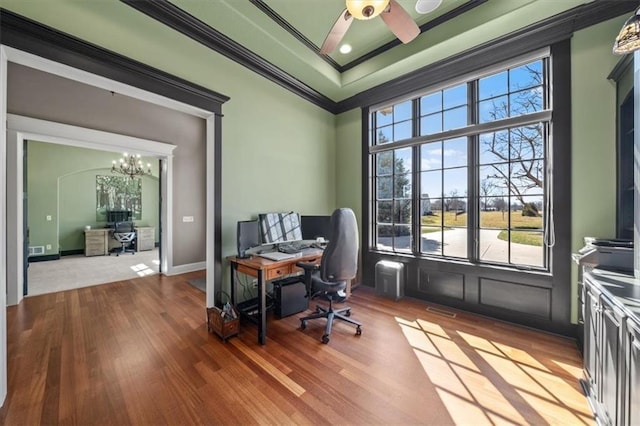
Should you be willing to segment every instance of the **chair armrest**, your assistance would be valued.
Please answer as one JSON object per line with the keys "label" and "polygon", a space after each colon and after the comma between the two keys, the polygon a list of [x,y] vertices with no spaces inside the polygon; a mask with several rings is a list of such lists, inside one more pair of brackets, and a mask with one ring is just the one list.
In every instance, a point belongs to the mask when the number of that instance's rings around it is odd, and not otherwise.
{"label": "chair armrest", "polygon": [[305,272],[309,271],[309,272],[318,270],[320,269],[320,265],[315,263],[305,262],[297,262],[296,265],[297,266],[305,270]]}

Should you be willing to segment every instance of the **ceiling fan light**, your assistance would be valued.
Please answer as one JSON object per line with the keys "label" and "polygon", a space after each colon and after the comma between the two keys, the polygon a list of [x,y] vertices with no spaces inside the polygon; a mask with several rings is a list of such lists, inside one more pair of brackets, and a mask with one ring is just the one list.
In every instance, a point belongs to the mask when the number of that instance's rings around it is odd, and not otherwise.
{"label": "ceiling fan light", "polygon": [[616,38],[613,49],[613,53],[620,54],[626,54],[634,51],[640,49],[640,7],[635,11],[634,15],[625,22]]}
{"label": "ceiling fan light", "polygon": [[418,0],[415,5],[415,9],[418,13],[422,14],[426,14],[431,12],[438,8],[442,2],[442,0]]}
{"label": "ceiling fan light", "polygon": [[355,18],[361,20],[366,20],[371,19],[379,15],[389,4],[390,0],[346,0],[346,7],[349,13]]}

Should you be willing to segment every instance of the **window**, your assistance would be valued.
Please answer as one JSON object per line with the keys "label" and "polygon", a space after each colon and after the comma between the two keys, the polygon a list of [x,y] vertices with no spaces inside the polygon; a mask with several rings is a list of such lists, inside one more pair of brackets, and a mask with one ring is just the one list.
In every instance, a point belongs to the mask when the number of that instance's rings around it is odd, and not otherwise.
{"label": "window", "polygon": [[549,97],[548,51],[467,79],[426,92],[394,104],[372,109],[370,143],[372,211],[371,241],[377,250],[412,254],[420,256],[458,259],[481,263],[523,266],[539,269],[548,269],[549,248],[544,242],[549,220],[547,161],[550,140],[551,104]]}

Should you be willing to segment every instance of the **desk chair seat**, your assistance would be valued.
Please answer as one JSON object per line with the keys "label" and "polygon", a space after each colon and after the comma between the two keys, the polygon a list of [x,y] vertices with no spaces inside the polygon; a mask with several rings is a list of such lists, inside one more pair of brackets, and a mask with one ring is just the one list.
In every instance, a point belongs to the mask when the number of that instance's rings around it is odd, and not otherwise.
{"label": "desk chair seat", "polygon": [[113,234],[113,238],[121,244],[121,246],[113,249],[109,252],[110,256],[113,252],[118,256],[122,253],[128,253],[135,254],[135,249],[131,246],[136,237],[136,233],[133,227],[133,223],[129,222],[121,222],[117,224],[116,222]]}
{"label": "desk chair seat", "polygon": [[301,329],[305,330],[308,320],[320,318],[327,318],[325,332],[321,339],[324,344],[328,343],[332,328],[333,320],[338,319],[356,326],[356,335],[361,335],[361,323],[350,318],[352,308],[346,307],[338,309],[333,309],[333,303],[343,301],[347,282],[355,277],[357,272],[358,242],[358,234],[355,216],[351,209],[342,208],[334,211],[331,218],[332,238],[324,251],[320,265],[301,262],[296,264],[305,271],[305,282],[307,286],[307,294],[313,297],[321,296],[329,301],[329,308],[317,306],[314,314],[301,318]]}

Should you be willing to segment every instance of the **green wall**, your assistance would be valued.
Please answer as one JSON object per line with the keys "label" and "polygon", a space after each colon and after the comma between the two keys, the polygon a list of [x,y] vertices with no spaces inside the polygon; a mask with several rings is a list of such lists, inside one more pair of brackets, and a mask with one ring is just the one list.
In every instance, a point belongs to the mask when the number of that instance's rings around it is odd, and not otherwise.
{"label": "green wall", "polygon": [[[571,174],[572,184],[572,238],[571,247],[574,252],[583,246],[583,237],[588,236],[611,238],[615,237],[616,229],[616,116],[617,108],[615,84],[606,78],[622,57],[612,54],[613,42],[627,16],[610,20],[575,33],[571,41],[572,69],[572,166]],[[573,266],[572,279],[572,320],[577,321],[577,266]]]}
{"label": "green wall", "polygon": [[[96,222],[96,175],[111,175],[109,167],[104,167],[120,157],[119,153],[114,153],[34,141],[28,141],[27,146],[27,177],[29,246],[42,246],[51,245],[51,249],[44,251],[46,255],[72,250],[84,250],[84,227],[101,228],[105,226],[105,222]],[[140,226],[156,226],[156,240],[158,242],[159,190],[157,177],[145,176],[142,181],[142,219],[135,222]],[[152,172],[157,175],[157,161],[152,159],[143,160],[152,164]],[[51,216],[51,221],[46,220],[47,215]]]}

